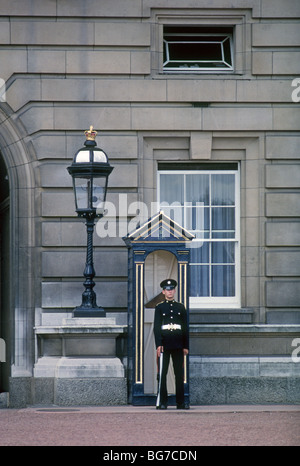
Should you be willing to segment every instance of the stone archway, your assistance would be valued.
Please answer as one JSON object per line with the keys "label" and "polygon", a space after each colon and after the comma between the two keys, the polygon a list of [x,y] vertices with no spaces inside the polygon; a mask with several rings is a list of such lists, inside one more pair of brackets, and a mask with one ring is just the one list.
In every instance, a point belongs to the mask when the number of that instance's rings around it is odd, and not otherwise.
{"label": "stone archway", "polygon": [[[36,185],[34,171],[35,157],[25,141],[26,135],[23,127],[19,121],[14,119],[7,104],[3,102],[0,106],[0,153],[7,173],[9,184],[9,212],[6,221],[6,244],[8,244],[8,257],[6,269],[6,277],[7,289],[5,295],[5,311],[6,328],[3,333],[11,335],[6,350],[8,357],[4,385],[7,389],[9,378],[10,406],[15,407],[25,404],[30,392],[30,381],[34,360],[34,342],[33,335],[35,300],[34,294],[35,262],[35,228],[34,221],[36,217],[34,197]],[[20,396],[24,398],[23,402],[20,401]],[[25,378],[21,384],[20,378]]]}
{"label": "stone archway", "polygon": [[9,366],[10,354],[9,350],[10,346],[9,315],[9,292],[8,294],[9,286],[9,227],[9,185],[7,172],[5,163],[0,152],[0,340],[0,393],[8,391]]}

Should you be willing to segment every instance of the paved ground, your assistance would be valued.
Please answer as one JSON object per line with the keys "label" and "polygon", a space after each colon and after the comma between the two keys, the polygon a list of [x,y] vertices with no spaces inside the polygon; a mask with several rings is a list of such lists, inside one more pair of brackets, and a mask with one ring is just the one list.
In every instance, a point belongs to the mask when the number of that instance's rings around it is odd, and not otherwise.
{"label": "paved ground", "polygon": [[158,411],[153,407],[118,406],[114,407],[76,407],[64,408],[51,406],[47,407],[32,407],[24,409],[0,409],[0,446],[133,446],[158,446],[175,447],[200,446],[256,446],[300,446],[300,406],[284,405],[270,405],[268,406],[196,406],[187,411],[179,411],[170,406],[167,411]]}

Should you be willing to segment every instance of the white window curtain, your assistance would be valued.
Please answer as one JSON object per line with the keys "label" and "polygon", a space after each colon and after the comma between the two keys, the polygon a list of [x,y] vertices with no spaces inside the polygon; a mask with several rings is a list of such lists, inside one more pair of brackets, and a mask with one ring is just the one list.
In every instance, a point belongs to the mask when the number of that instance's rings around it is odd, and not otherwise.
{"label": "white window curtain", "polygon": [[159,171],[159,200],[161,209],[170,217],[193,233],[195,237],[191,245],[190,266],[190,292],[191,304],[196,306],[201,304],[212,305],[231,306],[238,305],[239,287],[238,275],[239,267],[239,255],[238,170],[232,171],[175,171]]}

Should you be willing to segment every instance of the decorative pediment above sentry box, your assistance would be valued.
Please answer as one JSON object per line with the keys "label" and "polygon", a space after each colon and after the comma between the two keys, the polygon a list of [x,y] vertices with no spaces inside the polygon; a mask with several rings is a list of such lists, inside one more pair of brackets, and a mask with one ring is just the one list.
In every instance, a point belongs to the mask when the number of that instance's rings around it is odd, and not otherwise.
{"label": "decorative pediment above sentry box", "polygon": [[148,247],[152,243],[156,247],[158,243],[162,243],[164,245],[177,243],[178,244],[183,243],[185,244],[193,239],[195,237],[189,231],[185,229],[166,215],[165,215],[163,211],[160,211],[141,226],[123,238],[127,246],[131,246],[135,244],[147,243]]}
{"label": "decorative pediment above sentry box", "polygon": [[[189,266],[190,244],[194,237],[191,233],[160,211],[135,230],[123,238],[128,248],[128,285],[129,289],[128,298],[128,367],[129,389],[129,401],[136,405],[148,405],[155,404],[156,392],[155,382],[156,373],[150,369],[155,367],[155,355],[154,344],[150,342],[153,337],[153,320],[155,303],[161,299],[159,283],[162,279],[173,278],[177,280],[177,300],[185,305],[188,311]],[[187,402],[189,396],[187,362],[185,360],[185,394]]]}

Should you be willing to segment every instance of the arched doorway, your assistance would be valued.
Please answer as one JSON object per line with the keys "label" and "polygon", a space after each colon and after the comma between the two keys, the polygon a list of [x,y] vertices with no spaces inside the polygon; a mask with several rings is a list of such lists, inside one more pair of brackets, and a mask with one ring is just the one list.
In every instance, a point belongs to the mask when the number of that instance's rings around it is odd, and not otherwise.
{"label": "arched doorway", "polygon": [[38,206],[35,201],[37,185],[35,178],[34,167],[36,163],[36,159],[33,147],[26,142],[27,135],[21,122],[16,118],[11,118],[12,111],[6,103],[0,103],[0,136],[1,176],[9,183],[1,197],[1,299],[0,326],[1,338],[5,339],[6,362],[1,364],[1,390],[9,391],[9,407],[21,407],[26,405],[26,401],[30,402],[31,390],[29,379],[32,375],[34,360],[34,329],[35,309],[37,308],[36,293],[38,289],[36,285],[36,272],[38,268],[35,259],[36,255],[35,244],[36,232],[35,223],[38,219]]}
{"label": "arched doorway", "polygon": [[0,152],[0,333],[1,343],[0,366],[0,392],[7,392],[9,388],[9,382],[8,382],[10,371],[9,372],[10,349],[11,345],[10,338],[10,330],[9,311],[10,307],[9,302],[9,248],[9,186],[7,170],[2,156]]}

